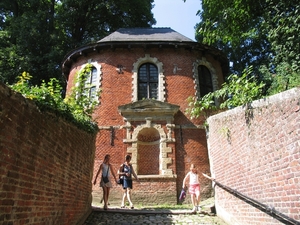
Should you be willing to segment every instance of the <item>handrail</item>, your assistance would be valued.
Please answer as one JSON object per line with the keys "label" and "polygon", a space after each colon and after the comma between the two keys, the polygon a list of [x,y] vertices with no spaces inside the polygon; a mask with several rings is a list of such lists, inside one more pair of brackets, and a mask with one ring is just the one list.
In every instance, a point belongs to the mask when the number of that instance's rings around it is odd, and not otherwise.
{"label": "handrail", "polygon": [[211,180],[218,186],[224,190],[235,196],[245,202],[251,205],[265,213],[269,215],[283,223],[289,225],[300,225],[300,222],[293,219],[283,214],[276,210],[275,209],[275,208],[262,203],[243,194],[229,187],[224,185],[217,181],[213,178],[207,175],[202,173],[204,177],[205,177]]}

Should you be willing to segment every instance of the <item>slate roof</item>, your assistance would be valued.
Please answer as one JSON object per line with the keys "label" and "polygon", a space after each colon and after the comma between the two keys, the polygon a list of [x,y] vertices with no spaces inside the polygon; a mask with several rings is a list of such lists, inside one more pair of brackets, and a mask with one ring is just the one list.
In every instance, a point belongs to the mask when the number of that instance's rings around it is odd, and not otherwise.
{"label": "slate roof", "polygon": [[79,57],[86,56],[90,53],[98,52],[105,49],[128,48],[128,49],[141,47],[145,49],[153,47],[156,48],[183,48],[191,50],[196,51],[208,52],[218,58],[221,62],[224,67],[224,74],[228,72],[228,60],[226,56],[217,48],[194,41],[179,33],[170,28],[121,28],[116,31],[96,42],[91,43],[74,49],[65,55],[62,63],[63,73],[67,78],[68,76],[72,65]]}
{"label": "slate roof", "polygon": [[97,43],[108,42],[122,42],[135,41],[133,42],[142,41],[155,41],[188,42],[194,42],[194,41],[177,32],[170,28],[121,28],[116,31],[97,42]]}

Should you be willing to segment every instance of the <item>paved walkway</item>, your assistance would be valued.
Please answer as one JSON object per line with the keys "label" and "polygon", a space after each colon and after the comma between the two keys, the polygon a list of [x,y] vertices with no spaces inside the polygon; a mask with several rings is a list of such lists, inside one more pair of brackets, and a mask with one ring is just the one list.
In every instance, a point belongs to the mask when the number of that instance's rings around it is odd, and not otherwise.
{"label": "paved walkway", "polygon": [[189,210],[172,210],[150,209],[122,209],[115,207],[111,207],[107,210],[103,210],[103,208],[93,206],[93,210],[92,214],[88,217],[84,224],[85,225],[103,225],[107,224],[112,225],[142,225],[140,224],[174,225],[227,225],[227,224],[211,212],[202,209],[201,212],[193,213]]}

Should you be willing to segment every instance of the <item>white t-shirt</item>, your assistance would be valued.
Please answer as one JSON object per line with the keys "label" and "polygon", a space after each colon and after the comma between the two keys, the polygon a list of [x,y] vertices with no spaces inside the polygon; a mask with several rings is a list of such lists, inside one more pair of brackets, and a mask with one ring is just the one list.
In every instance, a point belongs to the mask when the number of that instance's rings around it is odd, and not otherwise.
{"label": "white t-shirt", "polygon": [[196,174],[191,171],[189,172],[190,174],[190,182],[188,183],[193,184],[199,184],[198,175],[199,174]]}

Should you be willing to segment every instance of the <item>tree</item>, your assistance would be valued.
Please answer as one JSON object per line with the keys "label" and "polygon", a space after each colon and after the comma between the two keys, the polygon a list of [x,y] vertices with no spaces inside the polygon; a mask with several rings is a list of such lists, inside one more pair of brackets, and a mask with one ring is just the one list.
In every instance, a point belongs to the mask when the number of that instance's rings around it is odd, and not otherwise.
{"label": "tree", "polygon": [[48,81],[54,77],[62,81],[61,70],[61,61],[66,53],[77,47],[93,41],[97,41],[112,32],[122,27],[149,27],[156,23],[151,12],[153,0],[133,0],[129,1],[123,0],[88,0],[84,1],[78,0],[33,0],[29,1],[17,0],[2,0],[0,3],[0,80],[11,84],[24,71],[29,72],[33,78],[29,81],[35,84],[40,84],[43,80]]}
{"label": "tree", "polygon": [[[189,98],[189,107],[188,111],[192,117],[197,117],[212,110],[228,108],[249,104],[254,100],[283,91],[291,88],[300,86],[300,67],[299,63],[300,55],[300,41],[299,37],[300,21],[300,6],[296,0],[226,0],[222,1],[212,0],[202,0],[202,10],[197,12],[201,17],[201,22],[196,26],[197,40],[206,44],[213,45],[221,49],[227,54],[232,65],[231,70],[233,74],[229,76],[227,81],[223,84],[221,89],[206,95],[200,99]],[[219,105],[215,105],[216,98],[223,102]],[[244,70],[244,68],[249,68],[252,70]]]}
{"label": "tree", "polygon": [[272,48],[273,55],[271,59],[271,67],[275,67],[279,64],[286,63],[292,67],[293,71],[300,73],[300,38],[299,34],[300,26],[300,6],[298,1],[294,1],[266,0],[268,8],[269,13],[266,13],[265,19],[262,24],[265,30],[268,35],[268,40]]}
{"label": "tree", "polygon": [[[209,93],[202,97],[198,99],[190,97],[188,100],[189,104],[189,108],[185,111],[193,118],[198,118],[201,114],[206,118],[211,114],[221,109],[232,108],[243,105],[248,106],[251,102],[260,98],[263,96],[263,89],[265,85],[263,82],[257,80],[256,76],[252,73],[253,68],[251,67],[244,70],[240,76],[235,74],[231,74],[227,79],[225,83],[223,83],[221,89]],[[216,104],[216,100],[221,101],[221,104]]]}
{"label": "tree", "polygon": [[86,43],[99,40],[119,28],[126,27],[151,27],[151,25],[156,23],[151,12],[153,0],[133,0],[129,1],[123,0],[105,0],[99,1],[91,0],[83,1],[65,0],[60,4],[58,4],[58,21],[63,21],[61,29],[64,29],[71,42],[69,41],[70,49],[72,49]]}
{"label": "tree", "polygon": [[[0,43],[6,43],[6,48],[4,48],[1,57],[2,64],[1,73],[2,80],[9,83],[14,82],[16,77],[20,75],[23,71],[27,71],[31,73],[33,77],[32,80],[33,83],[39,83],[43,80],[49,80],[51,76],[59,78],[61,73],[58,70],[60,62],[59,56],[61,56],[60,47],[56,46],[57,40],[59,36],[55,34],[59,32],[54,26],[54,1],[44,1],[34,0],[29,2],[16,0],[14,1],[6,1],[1,6],[1,15],[3,24],[1,32],[7,34],[1,38]],[[9,63],[10,70],[7,70],[7,63]]]}
{"label": "tree", "polygon": [[202,10],[197,12],[201,17],[201,22],[195,26],[197,34],[196,39],[201,42],[215,46],[221,49],[228,54],[230,62],[232,63],[231,72],[241,74],[242,70],[252,65],[256,73],[261,65],[268,65],[269,69],[275,69],[278,62],[286,62],[293,66],[299,72],[299,34],[298,36],[300,15],[299,13],[300,7],[296,0],[262,0],[258,1],[250,0],[226,0],[222,1],[212,0],[202,0]]}

